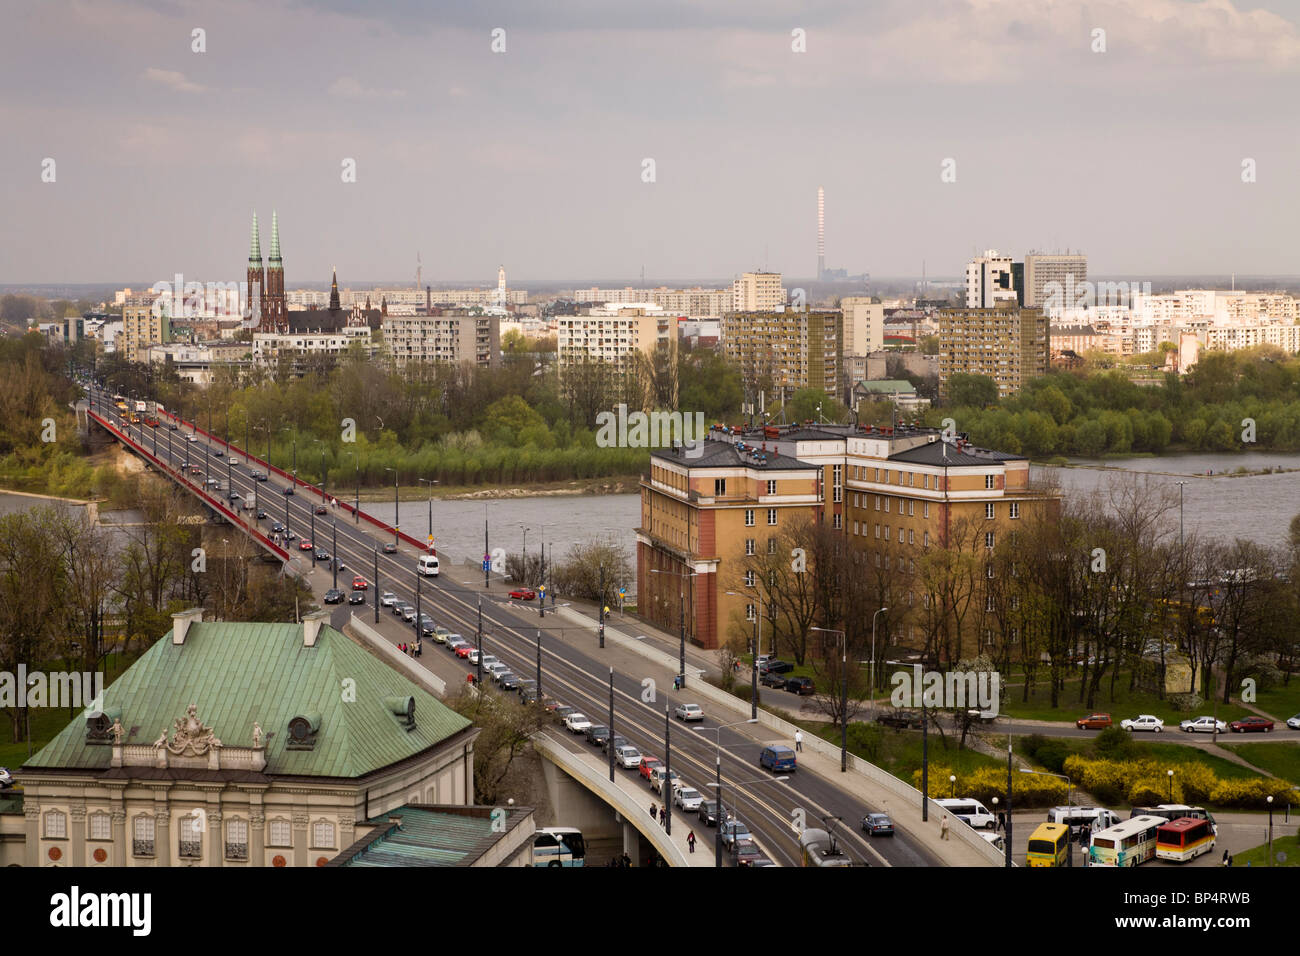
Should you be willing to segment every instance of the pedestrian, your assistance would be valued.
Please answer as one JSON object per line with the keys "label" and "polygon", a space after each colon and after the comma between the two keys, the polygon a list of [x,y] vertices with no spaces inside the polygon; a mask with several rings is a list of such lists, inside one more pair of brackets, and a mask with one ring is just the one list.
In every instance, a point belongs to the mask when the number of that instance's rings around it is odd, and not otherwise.
{"label": "pedestrian", "polygon": [[802,750],[802,741],[803,739],[801,730],[796,730],[795,737],[795,747],[796,751],[801,752]]}
{"label": "pedestrian", "polygon": [[941,839],[946,840],[948,839],[948,835],[949,827],[947,815],[943,814],[941,822]]}
{"label": "pedestrian", "polygon": [[662,827],[665,823],[666,815],[665,807],[661,806],[659,809],[658,816],[659,822]]}
{"label": "pedestrian", "polygon": [[422,640],[417,640],[415,647],[416,647],[415,656],[418,657],[422,655]]}
{"label": "pedestrian", "polygon": [[1005,811],[999,810],[997,814],[997,821],[995,831],[1005,831]]}
{"label": "pedestrian", "polygon": [[688,833],[687,840],[690,854],[695,852],[696,837],[693,830]]}
{"label": "pedestrian", "polygon": [[652,801],[650,805],[650,814],[652,819],[657,818],[658,812],[656,804]]}
{"label": "pedestrian", "polygon": [[1222,858],[1221,865],[1225,867],[1231,867],[1231,858],[1229,852],[1225,849],[1224,853]]}
{"label": "pedestrian", "polygon": [[630,868],[632,863],[630,855],[625,852],[623,852],[621,863],[624,868]]}

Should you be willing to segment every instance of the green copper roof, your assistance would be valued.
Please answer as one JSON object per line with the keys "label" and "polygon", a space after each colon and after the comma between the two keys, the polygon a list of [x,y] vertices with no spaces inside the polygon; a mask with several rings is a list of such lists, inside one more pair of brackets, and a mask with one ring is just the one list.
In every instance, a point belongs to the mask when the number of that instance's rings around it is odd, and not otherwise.
{"label": "green copper roof", "polygon": [[273,209],[272,235],[269,260],[272,262],[279,262],[281,259],[278,229],[278,215]]}
{"label": "green copper roof", "polygon": [[[151,744],[165,728],[169,737],[190,704],[196,705],[196,715],[228,747],[251,747],[254,720],[267,736],[267,774],[355,778],[403,760],[444,741],[471,723],[344,635],[326,625],[321,628],[315,647],[304,647],[302,626],[291,623],[192,623],[183,645],[174,645],[169,632],[105,690],[105,711],[120,708],[127,744]],[[87,743],[85,711],[26,764],[28,768],[109,769],[112,746]],[[296,716],[320,716],[313,750],[287,749],[289,723]],[[394,716],[385,698],[413,696],[415,729],[407,731],[402,718]]]}
{"label": "green copper roof", "polygon": [[[376,832],[374,841],[337,865],[352,867],[431,866],[460,866],[469,865],[500,838],[500,831],[494,832],[490,815],[470,816],[408,806],[403,806],[385,815],[374,818],[367,822],[386,828],[389,818],[401,817],[401,826],[386,834]],[[523,810],[519,808],[505,809],[508,829]]]}
{"label": "green copper roof", "polygon": [[250,251],[249,258],[250,264],[261,264],[262,258],[260,248],[260,239],[256,211],[253,215],[250,243]]}

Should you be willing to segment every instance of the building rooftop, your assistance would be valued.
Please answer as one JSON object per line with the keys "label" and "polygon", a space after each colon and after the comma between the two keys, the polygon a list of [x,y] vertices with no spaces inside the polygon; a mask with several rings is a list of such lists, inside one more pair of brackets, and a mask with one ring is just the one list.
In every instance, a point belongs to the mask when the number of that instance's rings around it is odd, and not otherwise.
{"label": "building rooftop", "polygon": [[982,466],[1010,461],[1025,460],[1025,456],[1006,453],[977,447],[967,442],[955,443],[942,440],[921,445],[890,455],[889,460],[913,464],[932,465],[956,467],[965,466]]}
{"label": "building rooftop", "polygon": [[816,466],[777,452],[771,449],[762,450],[760,434],[753,442],[740,441],[736,442],[709,437],[694,449],[664,448],[652,450],[651,454],[653,458],[686,465],[693,469],[751,467],[770,469],[810,469]]}
{"label": "building rooftop", "polygon": [[491,807],[446,807],[406,805],[367,822],[379,827],[342,851],[329,865],[351,867],[469,866],[508,831],[532,813],[531,808],[499,808],[505,813],[504,828],[499,822],[494,828]]}

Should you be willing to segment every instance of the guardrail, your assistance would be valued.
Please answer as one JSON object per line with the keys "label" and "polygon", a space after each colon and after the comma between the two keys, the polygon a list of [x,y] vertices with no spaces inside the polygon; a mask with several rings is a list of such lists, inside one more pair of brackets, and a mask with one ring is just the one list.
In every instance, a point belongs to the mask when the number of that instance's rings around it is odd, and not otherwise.
{"label": "guardrail", "polygon": [[354,613],[350,617],[350,625],[367,643],[371,648],[394,667],[402,670],[432,693],[441,698],[446,694],[446,682],[430,671],[416,664],[413,659],[402,653],[372,627]]}

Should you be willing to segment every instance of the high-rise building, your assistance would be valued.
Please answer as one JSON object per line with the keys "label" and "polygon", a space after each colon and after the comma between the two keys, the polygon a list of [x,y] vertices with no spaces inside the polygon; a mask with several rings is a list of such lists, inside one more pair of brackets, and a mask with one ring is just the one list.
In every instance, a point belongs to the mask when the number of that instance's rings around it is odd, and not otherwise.
{"label": "high-rise building", "polygon": [[843,351],[845,356],[864,356],[882,348],[884,344],[884,305],[867,296],[847,296],[840,299],[840,307],[844,317],[843,325],[844,335]]}
{"label": "high-rise building", "polygon": [[995,250],[986,250],[983,256],[976,257],[967,264],[965,277],[966,307],[973,309],[988,309],[1004,302],[1019,303],[1020,292],[1015,283],[1015,271],[1011,257],[1001,255]]}
{"label": "high-rise building", "polygon": [[738,312],[768,311],[780,308],[785,304],[785,291],[782,287],[782,277],[781,273],[751,272],[743,274],[733,281],[732,310]]}
{"label": "high-rise building", "polygon": [[383,320],[384,347],[388,354],[399,367],[414,362],[468,363],[482,367],[497,367],[500,363],[500,317],[495,315],[472,315],[466,310],[435,310],[431,315],[386,315]]}
{"label": "high-rise building", "polygon": [[163,303],[159,303],[159,308],[154,308],[160,294],[151,292],[133,293],[125,297],[123,308],[123,319],[122,332],[116,338],[116,349],[128,362],[144,362],[147,345],[165,344],[171,340],[170,316]]}
{"label": "high-rise building", "polygon": [[825,240],[824,231],[825,221],[824,188],[819,185],[817,199],[817,224],[818,228],[817,241],[817,270],[816,274],[819,279],[825,274]]}
{"label": "high-rise building", "polygon": [[[1059,307],[1069,307],[1077,303],[1063,301],[1066,288],[1083,291],[1083,283],[1087,281],[1087,256],[1080,254],[1053,254],[1027,253],[1024,259],[1023,305],[1029,308],[1044,308],[1057,303],[1048,301],[1054,292],[1059,301]],[[1056,286],[1051,289],[1047,288],[1050,282]],[[1090,307],[1099,303],[1087,303]]]}
{"label": "high-rise building", "polygon": [[948,380],[956,373],[983,375],[993,379],[997,384],[1000,397],[1015,393],[1029,378],[1046,374],[1050,360],[1050,340],[1048,320],[1041,310],[1019,308],[1012,302],[997,308],[946,309],[939,312],[940,393],[946,398]]}
{"label": "high-rise building", "polygon": [[721,335],[724,352],[729,361],[740,368],[746,387],[751,390],[772,388],[776,401],[783,401],[799,389],[816,388],[835,398],[840,398],[840,380],[843,363],[843,317],[841,312],[829,310],[797,310],[788,308],[781,311],[741,311],[724,314],[721,324]]}

